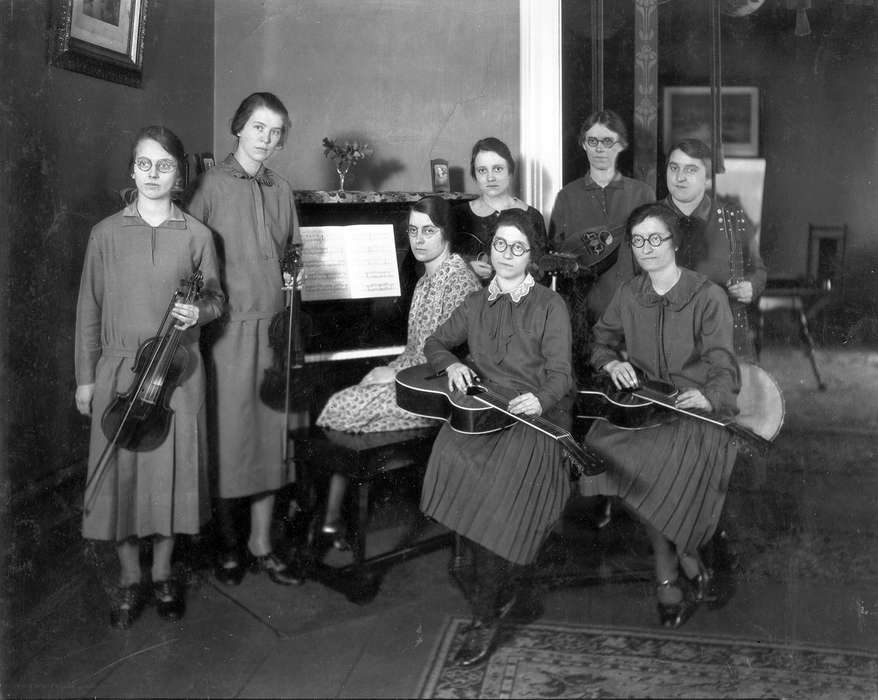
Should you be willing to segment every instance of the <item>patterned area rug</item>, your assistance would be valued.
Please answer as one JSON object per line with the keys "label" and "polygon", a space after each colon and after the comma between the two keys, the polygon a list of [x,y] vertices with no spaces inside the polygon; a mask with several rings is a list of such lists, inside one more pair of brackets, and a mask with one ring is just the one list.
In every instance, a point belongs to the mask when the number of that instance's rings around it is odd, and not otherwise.
{"label": "patterned area rug", "polygon": [[878,654],[716,637],[697,637],[681,634],[551,623],[510,624],[502,630],[498,649],[487,664],[474,669],[461,669],[451,663],[462,640],[467,618],[450,618],[421,687],[420,698],[594,698],[617,697],[658,698],[735,698],[770,697],[796,699],[875,699],[878,695]]}

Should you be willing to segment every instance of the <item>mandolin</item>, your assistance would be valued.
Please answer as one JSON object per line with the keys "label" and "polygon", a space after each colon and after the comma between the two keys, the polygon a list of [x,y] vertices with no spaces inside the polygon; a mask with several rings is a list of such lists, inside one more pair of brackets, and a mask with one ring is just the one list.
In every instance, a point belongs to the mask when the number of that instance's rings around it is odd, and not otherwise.
{"label": "mandolin", "polygon": [[558,443],[573,466],[575,476],[598,474],[606,470],[607,465],[603,456],[580,445],[568,431],[542,416],[527,416],[511,413],[507,410],[508,402],[519,393],[502,387],[488,381],[480,380],[468,388],[466,394],[458,391],[449,391],[447,378],[444,373],[435,374],[429,364],[422,364],[399,371],[395,378],[397,405],[410,412],[421,416],[446,420],[455,431],[472,435],[494,433],[519,422],[552,438]]}
{"label": "mandolin", "polygon": [[784,416],[783,396],[775,381],[765,370],[751,363],[739,362],[741,386],[737,399],[739,413],[734,416],[725,416],[693,409],[681,409],[673,404],[678,393],[673,385],[659,381],[646,380],[638,370],[640,386],[632,389],[617,390],[607,375],[602,385],[594,388],[580,389],[577,393],[576,411],[578,417],[604,419],[621,428],[637,429],[651,427],[662,423],[669,410],[724,428],[764,446],[773,441],[782,427]]}

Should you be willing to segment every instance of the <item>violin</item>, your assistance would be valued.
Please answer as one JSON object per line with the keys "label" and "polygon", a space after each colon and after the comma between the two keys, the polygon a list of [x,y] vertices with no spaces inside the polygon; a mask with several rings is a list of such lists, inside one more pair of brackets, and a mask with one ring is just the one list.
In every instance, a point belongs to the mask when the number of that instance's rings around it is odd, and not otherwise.
{"label": "violin", "polygon": [[105,411],[101,420],[101,426],[108,442],[86,487],[86,493],[93,481],[96,485],[87,501],[86,513],[90,512],[90,507],[98,492],[113,450],[118,447],[133,451],[150,451],[161,445],[169,433],[173,411],[170,407],[170,398],[185,373],[189,358],[187,349],[179,344],[184,330],[179,329],[171,313],[176,303],[192,304],[199,294],[203,281],[203,273],[197,269],[172,296],[155,336],[142,343],[138,350],[133,369],[135,377],[127,392],[117,394]]}

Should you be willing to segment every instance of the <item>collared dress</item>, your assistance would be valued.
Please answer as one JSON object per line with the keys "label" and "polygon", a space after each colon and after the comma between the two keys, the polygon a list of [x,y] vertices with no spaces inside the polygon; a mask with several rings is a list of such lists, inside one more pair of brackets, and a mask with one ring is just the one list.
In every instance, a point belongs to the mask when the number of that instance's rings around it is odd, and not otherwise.
{"label": "collared dress", "polygon": [[274,360],[269,342],[269,327],[273,316],[284,308],[281,262],[286,246],[299,243],[298,223],[293,190],[287,181],[264,166],[253,176],[249,176],[231,153],[224,161],[206,172],[197,183],[188,207],[191,214],[203,222],[213,231],[221,264],[223,288],[227,296],[227,312],[210,333],[212,367],[210,392],[213,456],[216,462],[219,496],[225,498],[243,497],[273,491],[294,480],[282,459],[285,436],[284,413],[267,406],[260,398],[260,385]]}
{"label": "collared dress", "polygon": [[[426,515],[515,564],[530,564],[561,513],[571,493],[570,478],[559,445],[550,437],[518,421],[502,431],[481,435],[467,435],[456,432],[448,425],[443,426],[434,443],[423,483],[420,507]],[[470,351],[468,362],[479,376],[520,393],[531,392],[539,399],[545,416],[572,388],[569,317],[563,300],[554,291],[535,283],[529,274],[524,283],[510,293],[501,293],[495,282],[468,297],[425,343],[424,352],[433,369],[440,372],[459,359],[451,352],[466,341]]]}
{"label": "collared dress", "polygon": [[118,393],[127,394],[135,381],[134,362],[141,343],[155,336],[175,290],[199,268],[205,276],[199,302],[199,325],[182,332],[181,344],[189,356],[184,373],[170,400],[172,414],[168,438],[155,450],[139,452],[116,448],[91,512],[83,517],[83,534],[86,538],[118,541],[131,536],[196,534],[209,515],[204,370],[199,347],[200,327],[220,315],[223,303],[216,254],[209,229],[174,206],[170,218],[157,227],[150,226],[138,215],[136,201],[91,229],[78,295],[75,336],[75,369],[77,385],[94,384],[88,473],[90,477],[108,441],[101,428],[102,415]]}
{"label": "collared dress", "polygon": [[[468,265],[456,254],[451,254],[432,275],[423,275],[416,284],[409,313],[407,343],[404,352],[386,366],[397,371],[426,362],[423,350],[424,342],[435,330],[469,294],[481,288],[481,285]],[[423,427],[435,423],[434,420],[412,414],[397,406],[395,398],[395,382],[381,384],[355,385],[332,394],[317,421],[318,426],[355,433],[375,432]]]}
{"label": "collared dress", "polygon": [[[679,553],[693,554],[711,538],[721,512],[737,452],[737,441],[723,428],[689,417],[671,413],[660,425],[635,430],[618,428],[600,419],[593,424],[585,441],[610,459],[611,465],[602,475],[580,479],[580,492],[586,496],[603,495],[620,497],[624,504],[675,544]],[[731,416],[737,412],[736,396],[739,389],[739,372],[732,350],[732,318],[725,292],[700,274],[683,268],[679,282],[663,296],[656,294],[647,275],[640,275],[622,285],[594,329],[591,362],[596,371],[626,352],[629,361],[644,371],[648,379],[668,382],[680,390],[699,387],[718,415]]]}

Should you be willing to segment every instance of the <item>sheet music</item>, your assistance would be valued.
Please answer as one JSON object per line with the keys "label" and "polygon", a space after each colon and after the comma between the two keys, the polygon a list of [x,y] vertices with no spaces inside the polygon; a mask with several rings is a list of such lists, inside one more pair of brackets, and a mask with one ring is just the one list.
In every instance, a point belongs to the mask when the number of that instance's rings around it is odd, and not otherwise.
{"label": "sheet music", "polygon": [[324,226],[304,227],[300,229],[302,244],[302,259],[305,276],[302,289],[303,302],[314,301],[398,296],[401,294],[393,224],[379,224],[374,225]]}

